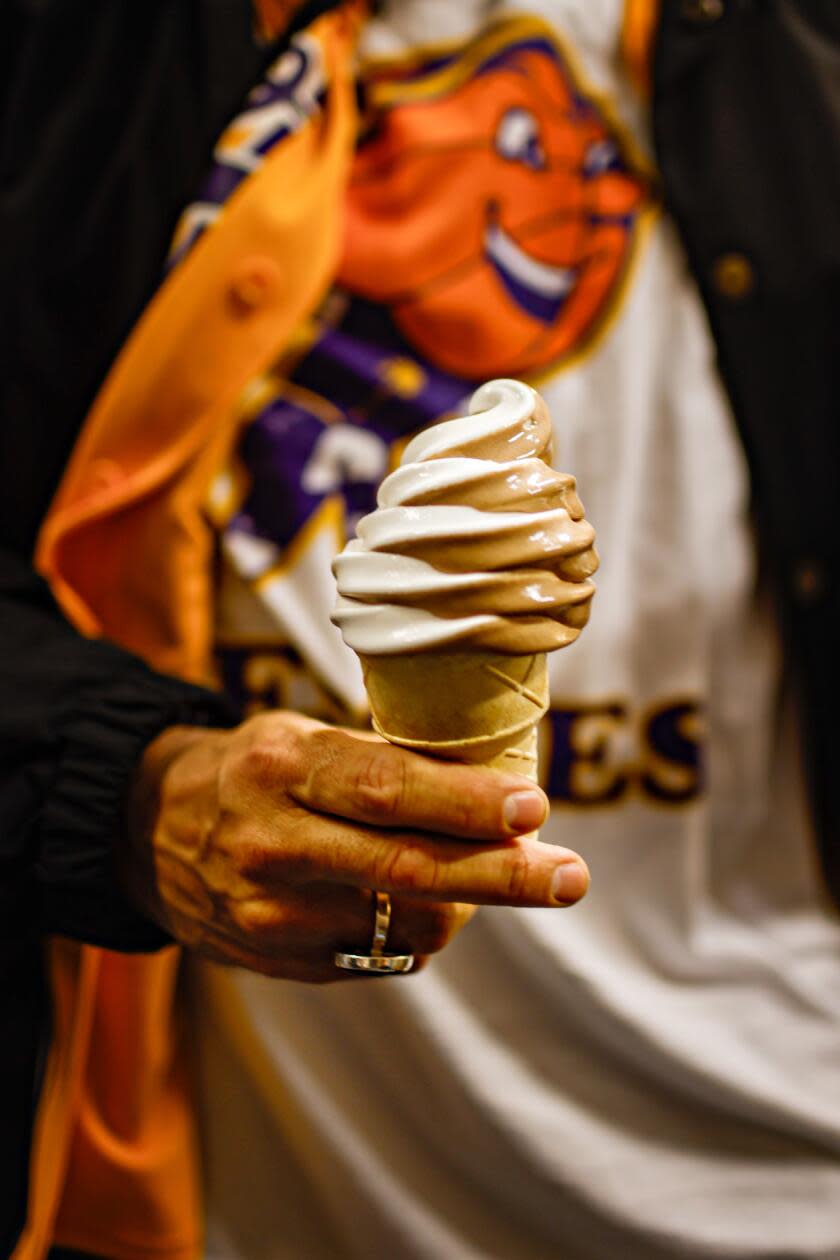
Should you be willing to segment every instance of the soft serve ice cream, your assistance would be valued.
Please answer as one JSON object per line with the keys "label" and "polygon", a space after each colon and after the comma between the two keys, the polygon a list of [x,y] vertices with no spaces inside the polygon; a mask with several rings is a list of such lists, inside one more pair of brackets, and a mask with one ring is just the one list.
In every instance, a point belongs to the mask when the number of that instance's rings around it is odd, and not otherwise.
{"label": "soft serve ice cream", "polygon": [[549,704],[545,653],[573,642],[586,622],[594,587],[589,579],[597,566],[593,530],[585,518],[573,479],[550,469],[551,422],[544,404],[533,388],[513,380],[495,380],[481,387],[470,400],[469,415],[438,423],[407,444],[400,467],[381,483],[377,509],[358,523],[357,536],[333,562],[340,595],[333,617],[348,645],[360,655],[375,729],[391,741],[436,756],[483,763],[537,777],[536,725]]}
{"label": "soft serve ice cream", "polygon": [[357,535],[333,562],[340,595],[333,617],[348,645],[364,657],[436,651],[480,651],[520,654],[550,651],[573,642],[587,620],[594,587],[589,579],[597,566],[593,529],[585,519],[573,478],[550,469],[551,423],[545,404],[532,388],[513,379],[487,382],[471,398],[468,415],[439,423],[420,433],[406,446],[400,467],[380,485],[377,510],[358,522]]}

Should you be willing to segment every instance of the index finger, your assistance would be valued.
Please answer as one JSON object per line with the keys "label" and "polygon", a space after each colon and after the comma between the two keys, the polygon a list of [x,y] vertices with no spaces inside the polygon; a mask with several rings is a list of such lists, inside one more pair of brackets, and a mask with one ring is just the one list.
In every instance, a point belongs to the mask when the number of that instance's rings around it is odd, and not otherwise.
{"label": "index finger", "polygon": [[436,760],[390,744],[337,729],[318,728],[310,733],[306,741],[306,769],[302,777],[286,786],[293,800],[311,810],[375,826],[426,831],[484,841],[500,841],[535,830],[545,821],[549,804],[543,792],[527,778],[482,767]]}
{"label": "index finger", "polygon": [[538,907],[566,906],[583,898],[590,884],[587,866],[576,852],[524,836],[490,845],[479,845],[428,833],[365,828],[347,821],[302,811],[302,815],[269,853],[260,852],[259,874],[267,892],[275,882],[280,886],[333,883],[406,895],[418,900]]}

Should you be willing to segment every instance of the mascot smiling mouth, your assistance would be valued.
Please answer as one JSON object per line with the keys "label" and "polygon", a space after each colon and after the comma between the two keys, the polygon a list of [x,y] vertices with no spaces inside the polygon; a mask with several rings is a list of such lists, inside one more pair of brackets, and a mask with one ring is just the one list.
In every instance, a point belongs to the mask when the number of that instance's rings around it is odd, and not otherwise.
{"label": "mascot smiling mouth", "polygon": [[484,236],[485,256],[510,297],[524,310],[542,323],[549,325],[554,323],[577,282],[579,269],[567,266],[553,265],[532,257],[499,223],[492,209]]}

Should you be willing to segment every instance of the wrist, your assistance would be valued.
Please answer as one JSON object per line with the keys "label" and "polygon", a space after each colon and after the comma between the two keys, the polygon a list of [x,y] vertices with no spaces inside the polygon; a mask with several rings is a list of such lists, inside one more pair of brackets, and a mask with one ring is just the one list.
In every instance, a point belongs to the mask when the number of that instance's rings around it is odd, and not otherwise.
{"label": "wrist", "polygon": [[123,843],[117,856],[117,876],[123,892],[139,912],[154,920],[160,927],[170,931],[164,904],[159,894],[155,860],[154,839],[162,805],[167,778],[181,758],[198,746],[225,737],[218,729],[195,726],[177,725],[165,729],[147,745],[132,777],[125,797]]}

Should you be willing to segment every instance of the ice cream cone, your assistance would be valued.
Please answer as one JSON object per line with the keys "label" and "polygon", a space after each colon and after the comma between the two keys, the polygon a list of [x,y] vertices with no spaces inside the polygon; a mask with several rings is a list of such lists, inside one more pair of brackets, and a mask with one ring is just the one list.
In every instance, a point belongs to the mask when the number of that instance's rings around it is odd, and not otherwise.
{"label": "ice cream cone", "polygon": [[375,730],[391,742],[442,759],[482,764],[523,774],[537,781],[537,724],[549,705],[546,654],[516,655],[464,651],[397,655],[360,656]]}
{"label": "ice cream cone", "polygon": [[594,587],[589,578],[597,566],[593,529],[585,519],[573,478],[550,469],[548,461],[553,426],[544,403],[530,386],[511,380],[490,381],[471,396],[468,415],[443,420],[417,433],[405,447],[400,465],[379,486],[376,509],[356,522],[357,536],[334,561],[339,597],[332,618],[361,661],[375,729],[392,743],[435,757],[513,771],[537,781],[537,724],[548,708],[547,653],[574,641],[585,622]]}

